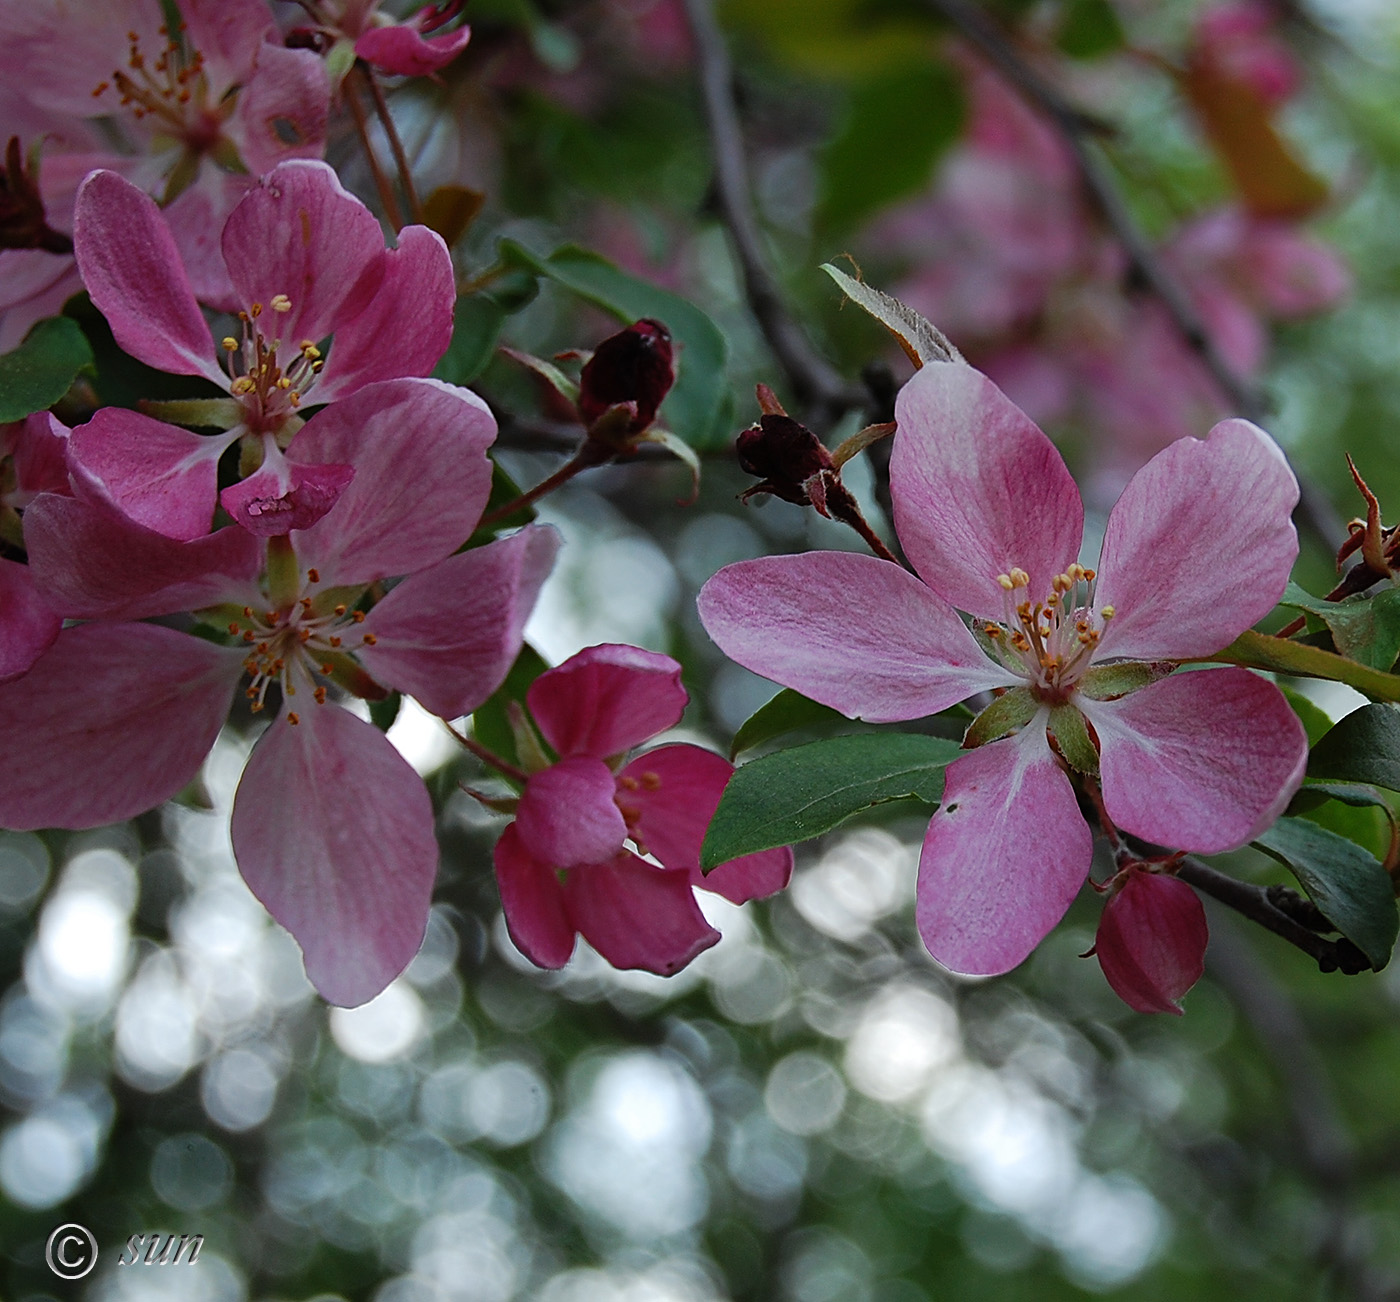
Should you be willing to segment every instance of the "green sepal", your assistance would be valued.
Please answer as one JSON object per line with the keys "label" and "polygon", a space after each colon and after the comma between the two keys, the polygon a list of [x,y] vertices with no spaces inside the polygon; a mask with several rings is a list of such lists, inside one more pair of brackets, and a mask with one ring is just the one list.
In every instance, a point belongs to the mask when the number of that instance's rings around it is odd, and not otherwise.
{"label": "green sepal", "polygon": [[1049,727],[1057,742],[1061,753],[1065,759],[1075,770],[1090,775],[1097,775],[1099,771],[1099,754],[1090,737],[1083,714],[1074,705],[1066,704],[1055,707],[1050,714]]}
{"label": "green sepal", "polygon": [[1078,690],[1091,700],[1113,700],[1143,688],[1169,675],[1176,666],[1170,662],[1148,662],[1126,661],[1095,666],[1087,670],[1079,681]]}
{"label": "green sepal", "polygon": [[986,744],[1013,733],[1029,723],[1041,707],[1026,687],[1016,687],[1008,690],[979,713],[968,728],[964,738],[964,746],[970,749]]}
{"label": "green sepal", "polygon": [[139,404],[142,413],[171,424],[200,428],[228,430],[242,422],[242,406],[234,398],[220,399],[144,400]]}

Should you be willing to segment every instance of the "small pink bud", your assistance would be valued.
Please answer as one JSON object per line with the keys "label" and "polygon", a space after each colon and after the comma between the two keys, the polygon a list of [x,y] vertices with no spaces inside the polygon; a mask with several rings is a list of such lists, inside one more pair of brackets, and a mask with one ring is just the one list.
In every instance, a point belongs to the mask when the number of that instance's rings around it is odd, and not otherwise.
{"label": "small pink bud", "polygon": [[621,405],[634,405],[635,414],[630,423],[630,433],[641,433],[654,422],[658,408],[674,383],[673,347],[670,333],[661,322],[650,319],[643,319],[601,342],[581,371],[578,406],[585,423],[591,427],[609,408]]}
{"label": "small pink bud", "polygon": [[1119,996],[1136,1011],[1182,1014],[1177,1002],[1202,975],[1208,931],[1204,910],[1192,887],[1173,876],[1130,865],[1121,876],[1121,885],[1108,899],[1098,928],[1095,950],[1107,981]]}

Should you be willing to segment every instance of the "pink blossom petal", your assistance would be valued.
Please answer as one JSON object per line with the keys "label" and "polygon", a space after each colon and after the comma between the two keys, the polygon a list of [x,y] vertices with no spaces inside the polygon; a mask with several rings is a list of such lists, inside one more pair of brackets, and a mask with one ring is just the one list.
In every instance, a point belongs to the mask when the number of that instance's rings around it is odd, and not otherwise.
{"label": "pink blossom petal", "polygon": [[354,466],[339,464],[294,465],[279,455],[269,459],[257,472],[225,489],[219,499],[227,513],[247,531],[259,537],[282,536],[295,529],[308,529],[322,518],[335,506],[355,475]]}
{"label": "pink blossom petal", "polygon": [[1244,669],[1231,667],[1178,673],[1115,701],[1075,701],[1097,731],[1101,745],[1101,785],[1108,814],[1120,828],[1158,844],[1199,853],[1218,853],[1241,846],[1273,824],[1302,782],[1308,748],[1303,725],[1276,686]]}
{"label": "pink blossom petal", "polygon": [[564,894],[573,923],[595,950],[617,969],[643,969],[662,975],[671,975],[685,967],[696,956],[719,941],[721,935],[704,920],[686,874],[653,867],[625,850],[607,862],[591,864],[569,871],[564,883]]}
{"label": "pink blossom petal", "polygon": [[1058,451],[1038,427],[986,377],[965,365],[939,364],[924,366],[901,390],[896,401],[897,432],[891,459],[891,483],[896,526],[904,551],[930,589],[960,610],[998,621],[1004,617],[1004,593],[995,580],[1017,566],[1029,573],[1032,601],[1050,594],[1052,578],[1076,560],[1083,532],[1083,509],[1077,488]]}
{"label": "pink blossom petal", "polygon": [[576,932],[568,914],[560,881],[553,868],[532,858],[522,844],[516,827],[513,822],[504,830],[495,847],[494,860],[498,887],[508,930],[515,945],[527,958],[541,968],[558,969],[568,962],[574,948]]}
{"label": "pink blossom petal", "polygon": [[770,896],[787,885],[793,866],[792,849],[785,847],[746,856],[724,863],[706,875],[700,871],[700,849],[707,829],[735,767],[721,756],[691,744],[673,744],[653,749],[636,758],[618,773],[616,800],[628,822],[630,837],[668,869],[686,872],[692,885],[716,892],[735,903]]}
{"label": "pink blossom petal", "polygon": [[10,445],[18,491],[8,498],[9,504],[23,507],[39,492],[71,493],[67,464],[69,429],[48,411],[31,414],[17,428]]}
{"label": "pink blossom petal", "polygon": [[451,555],[471,535],[489,495],[491,469],[486,450],[495,437],[495,422],[484,402],[470,391],[429,379],[411,378],[379,382],[325,408],[297,434],[287,452],[289,462],[354,465],[357,475],[334,508],[320,523],[300,533],[295,543],[302,562],[318,568],[326,585],[366,583],[423,569]]}
{"label": "pink blossom petal", "polygon": [[[233,313],[243,307],[226,269],[219,236],[229,215],[253,182],[248,176],[229,174],[207,167],[201,169],[196,181],[163,210],[163,216],[172,234],[195,297],[201,303],[216,310]],[[219,382],[227,388],[226,375]]]}
{"label": "pink blossom petal", "polygon": [[531,775],[521,797],[515,826],[523,846],[534,859],[559,869],[609,860],[620,851],[627,836],[626,824],[614,800],[614,776],[600,759],[569,758]]}
{"label": "pink blossom petal", "polygon": [[916,923],[932,956],[945,966],[962,974],[995,975],[1019,965],[1062,917],[1088,874],[1093,837],[1080,812],[1072,787],[1049,749],[1041,717],[1019,734],[978,748],[948,767],[943,805],[931,822],[923,845],[917,889]]}
{"label": "pink blossom petal", "polygon": [[621,754],[679,722],[689,696],[680,684],[681,666],[670,657],[631,646],[608,644],[583,649],[559,666],[540,675],[527,691],[527,704],[543,736],[561,757],[585,755],[601,759]]}
{"label": "pink blossom petal", "polygon": [[57,638],[62,622],[40,596],[28,566],[0,558],[0,685],[24,674]]}
{"label": "pink blossom petal", "polygon": [[266,36],[275,35],[275,27],[265,0],[181,0],[180,15],[186,26],[185,35],[190,44],[202,57],[202,67],[216,102],[233,85],[247,82],[252,72],[256,55]]}
{"label": "pink blossom petal", "polygon": [[1202,976],[1209,929],[1201,902],[1191,887],[1174,876],[1131,868],[1121,888],[1106,903],[1096,935],[1095,952],[1109,985],[1131,1008],[1143,1013],[1164,1012],[1181,1015],[1177,1002]]}
{"label": "pink blossom petal", "polygon": [[92,299],[107,319],[122,350],[154,367],[179,374],[199,375],[226,389],[229,381],[216,362],[212,337],[198,306],[174,238],[152,198],[114,172],[98,170],[87,178],[78,191],[74,227],[75,257]]}
{"label": "pink blossom petal", "polygon": [[848,552],[810,552],[797,555],[760,558],[728,565],[705,584],[696,602],[703,626],[723,652],[744,667],[850,715],[879,723],[932,715],[980,690],[1016,684],[1020,680],[989,660],[953,610],[918,579],[893,563]]}
{"label": "pink blossom petal", "polygon": [[430,712],[449,719],[473,712],[501,685],[521,648],[524,627],[561,543],[553,528],[530,525],[511,536],[451,557],[402,581],[369,612],[361,631],[377,640],[356,650],[359,660],[376,681],[416,697]]}
{"label": "pink blossom petal", "polygon": [[409,76],[425,76],[437,72],[464,50],[470,39],[470,27],[462,26],[449,32],[426,38],[407,24],[370,28],[355,41],[356,56],[392,75]]}
{"label": "pink blossom petal", "polygon": [[169,538],[188,542],[210,532],[216,500],[218,459],[232,438],[202,436],[124,408],[100,408],[88,423],[74,428],[68,441],[70,467],[82,495],[111,505],[131,520]]}
{"label": "pink blossom petal", "polygon": [[1133,478],[1109,516],[1099,571],[1097,602],[1116,608],[1096,655],[1150,660],[1207,656],[1225,646],[1273,609],[1283,592],[1299,547],[1290,515],[1300,496],[1297,482],[1280,448],[1264,431],[1244,420],[1232,419],[1216,424],[1207,440],[1182,439],[1155,456]]}
{"label": "pink blossom petal", "polygon": [[267,729],[252,752],[236,793],[231,824],[233,850],[248,887],[302,948],[308,978],[328,1002],[345,1006],[361,1005],[382,991],[414,958],[425,932],[438,859],[431,800],[420,778],[378,729],[335,706],[318,706],[308,701],[292,727],[285,710]]}
{"label": "pink blossom petal", "polygon": [[293,158],[318,158],[323,152],[327,133],[331,87],[324,60],[312,50],[290,49],[270,41],[257,49],[255,74],[239,93],[233,122],[241,156],[254,174],[270,171],[278,162]]}
{"label": "pink blossom petal", "polygon": [[58,314],[68,299],[83,290],[84,286],[73,257],[34,249],[0,250],[0,354],[14,350],[37,321]]}
{"label": "pink blossom petal", "polygon": [[0,688],[0,826],[20,831],[48,827],[86,828],[124,820],[152,808],[179,792],[193,779],[225,719],[242,668],[240,653],[164,627],[142,624],[92,624],[66,629],[25,675]]}
{"label": "pink blossom petal", "polygon": [[342,187],[333,169],[320,161],[297,159],[284,162],[262,177],[232,212],[222,234],[222,248],[229,274],[246,309],[259,302],[265,309],[276,295],[286,295],[291,309],[263,323],[264,330],[275,331],[284,345],[294,349],[305,338],[317,343],[364,309],[378,290],[383,272],[384,242],[379,222],[367,208]]}
{"label": "pink blossom petal", "polygon": [[398,247],[386,253],[382,286],[368,307],[347,324],[338,328],[327,364],[315,387],[315,402],[325,402],[351,394],[369,382],[406,376],[425,376],[431,371],[451,341],[456,290],[451,258],[443,239],[425,226],[406,226],[400,233]]}
{"label": "pink blossom petal", "polygon": [[259,602],[255,580],[261,568],[261,544],[242,529],[229,527],[190,542],[174,540],[127,519],[111,508],[44,493],[29,506],[24,517],[25,537],[34,577],[49,604],[60,614],[72,618],[135,619],[198,609],[224,601]]}

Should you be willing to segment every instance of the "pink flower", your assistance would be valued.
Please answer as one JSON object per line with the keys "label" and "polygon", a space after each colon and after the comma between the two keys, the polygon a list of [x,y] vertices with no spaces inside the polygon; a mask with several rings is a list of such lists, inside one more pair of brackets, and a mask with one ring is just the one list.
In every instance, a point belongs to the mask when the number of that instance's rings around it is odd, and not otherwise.
{"label": "pink flower", "polygon": [[[1110,514],[1098,576],[1078,565],[1084,510],[1069,471],[1046,436],[985,377],[965,365],[933,364],[922,369],[899,394],[891,476],[897,530],[918,576],[870,556],[833,552],[762,558],[725,567],[699,594],[700,619],[719,646],[738,663],[852,716],[885,723],[933,714],[977,691],[1014,689],[996,704],[1004,726],[985,721],[975,749],[948,768],[943,806],[931,822],[921,857],[917,917],[933,957],[956,971],[989,975],[1014,968],[1059,920],[1086,877],[1093,838],[1051,739],[1081,767],[1096,765],[1108,816],[1129,833],[1176,848],[1212,854],[1242,845],[1274,821],[1301,782],[1307,747],[1303,728],[1276,686],[1243,669],[1170,673],[1167,662],[1212,655],[1273,608],[1286,583],[1298,544],[1289,516],[1299,491],[1282,453],[1265,433],[1243,420],[1222,421],[1206,440],[1177,441],[1138,472]],[[976,637],[954,607],[972,616]]]}
{"label": "pink flower", "polygon": [[424,6],[402,23],[379,11],[379,0],[341,0],[320,7],[315,26],[298,26],[288,34],[288,43],[321,50],[343,76],[357,57],[394,76],[425,76],[438,72],[461,53],[470,41],[470,28],[464,24],[452,30],[441,30],[461,11],[464,0],[449,0]]}
{"label": "pink flower", "polygon": [[1203,974],[1208,928],[1201,902],[1190,886],[1170,874],[1148,871],[1134,863],[1123,870],[1114,881],[1100,921],[1094,949],[1105,976],[1114,991],[1135,1011],[1181,1013],[1177,1002]]}
{"label": "pink flower", "polygon": [[[624,763],[628,751],[678,723],[688,698],[680,683],[681,666],[669,657],[628,646],[604,645],[584,650],[538,678],[527,692],[528,709],[559,760],[531,773],[519,803],[516,821],[505,829],[495,849],[496,872],[508,928],[518,948],[538,966],[557,969],[568,962],[579,933],[612,965],[671,975],[720,939],[697,907],[693,887],[714,891],[737,903],[773,894],[787,884],[793,866],[791,849],[772,850],[733,860],[702,876],[699,863],[701,842],[734,767],[720,756],[690,744],[665,744]],[[639,852],[655,855],[659,868],[625,848],[629,839]]]}
{"label": "pink flower", "polygon": [[[330,512],[314,526],[265,541],[234,525],[190,541],[171,539],[93,501],[45,494],[29,505],[24,522],[31,564],[42,591],[60,613],[76,620],[24,677],[0,689],[0,827],[91,827],[131,817],[173,796],[191,781],[222,726],[240,681],[257,710],[273,685],[281,689],[281,712],[253,747],[234,801],[233,850],[250,889],[302,945],[309,978],[332,1003],[359,1004],[381,990],[411,959],[423,936],[438,858],[431,803],[422,782],[379,730],[330,702],[335,690],[373,698],[398,689],[445,718],[471,712],[500,684],[520,648],[523,625],[558,546],[553,530],[533,526],[487,545],[460,552],[488,497],[494,423],[483,403],[470,392],[424,378],[369,385],[328,409],[293,440],[286,457],[294,466],[354,465],[358,472]],[[193,611],[191,630],[136,621]]]}
{"label": "pink flower", "polygon": [[[272,478],[226,502],[244,524],[263,533],[246,509],[252,497],[295,498],[303,509],[328,508],[335,495],[329,480],[303,494],[279,453],[300,425],[299,407],[341,400],[378,380],[427,375],[450,341],[455,290],[450,256],[441,238],[423,226],[405,227],[394,250],[386,250],[379,222],[320,161],[291,161],[268,172],[241,200],[222,229],[221,249],[241,306],[242,336],[215,343],[177,255],[173,237],[152,199],[113,172],[97,171],[84,182],[77,199],[76,256],[93,300],[107,317],[118,343],[133,356],[165,371],[205,377],[231,394],[225,434],[201,437],[125,409],[104,409],[72,442],[73,473],[134,519],[173,537],[188,539],[207,531],[215,503],[217,461],[230,444],[244,437]],[[335,341],[329,362],[322,358],[327,336]]]}

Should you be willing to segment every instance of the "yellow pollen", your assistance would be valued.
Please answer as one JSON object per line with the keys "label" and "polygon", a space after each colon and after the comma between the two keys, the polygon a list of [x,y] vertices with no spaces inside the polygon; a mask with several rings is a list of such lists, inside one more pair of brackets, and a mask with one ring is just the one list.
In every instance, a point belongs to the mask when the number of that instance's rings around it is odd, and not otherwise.
{"label": "yellow pollen", "polygon": [[641,782],[643,787],[648,790],[654,791],[660,788],[661,784],[660,776],[655,771],[646,771],[641,776]]}
{"label": "yellow pollen", "polygon": [[284,294],[275,294],[270,301],[271,308],[276,312],[285,314],[291,310],[292,304],[289,298]]}
{"label": "yellow pollen", "polygon": [[1014,586],[1019,587],[1028,587],[1030,582],[1030,577],[1027,572],[1018,567],[1014,567],[1010,572],[1009,576]]}
{"label": "yellow pollen", "polygon": [[1106,621],[1112,619],[1116,613],[1114,605],[1105,605],[1100,612],[1101,618]]}
{"label": "yellow pollen", "polygon": [[287,377],[283,376],[278,379],[276,383],[276,387],[283,390],[288,390],[291,386],[291,382]]}
{"label": "yellow pollen", "polygon": [[321,357],[320,351],[312,340],[307,339],[300,342],[299,349],[303,357],[309,360],[313,361]]}
{"label": "yellow pollen", "polygon": [[237,350],[238,346],[238,341],[231,336],[225,336],[222,340],[222,346],[227,350],[231,352]]}
{"label": "yellow pollen", "polygon": [[996,639],[1002,636],[1003,631],[998,625],[992,624],[985,625],[985,633],[989,638]]}
{"label": "yellow pollen", "polygon": [[287,717],[288,723],[294,726],[298,725],[300,721],[298,714],[295,712],[289,712]]}
{"label": "yellow pollen", "polygon": [[233,381],[230,387],[230,392],[235,396],[243,396],[254,391],[256,387],[255,381],[245,375],[239,377]]}
{"label": "yellow pollen", "polygon": [[1009,592],[1014,589],[1015,585],[1009,575],[1005,574],[1001,574],[997,576],[997,582],[1004,590]]}

